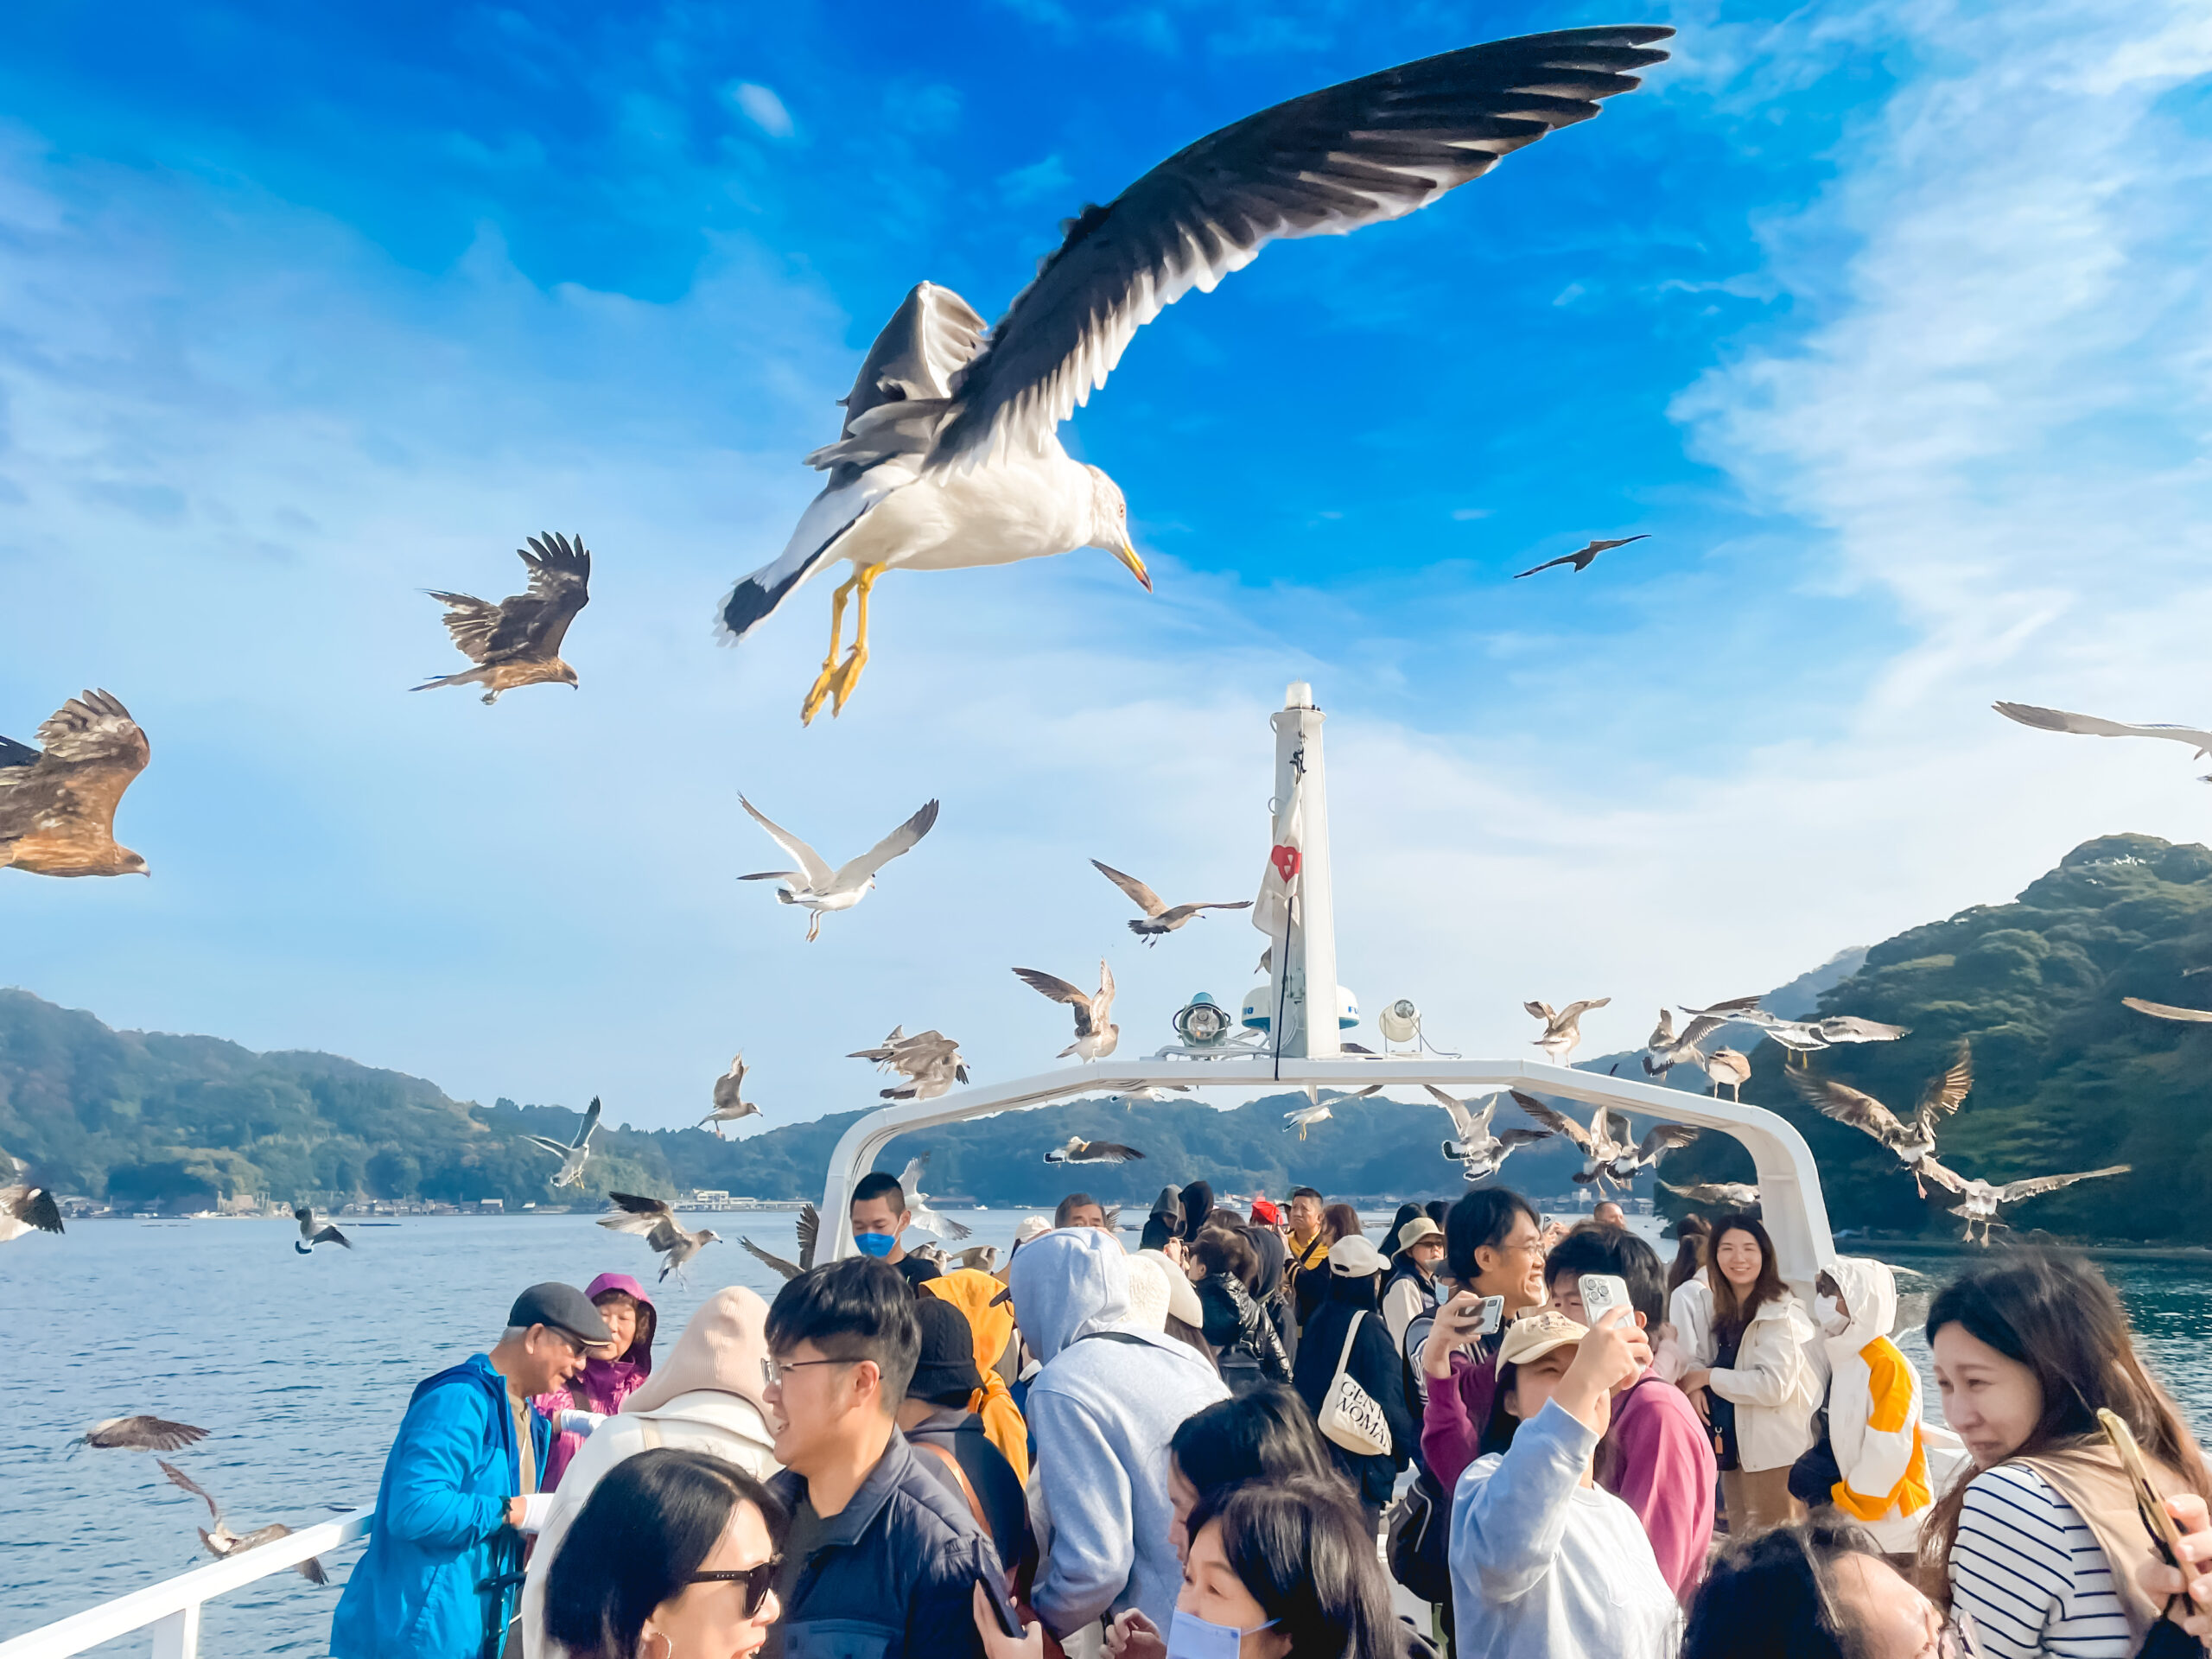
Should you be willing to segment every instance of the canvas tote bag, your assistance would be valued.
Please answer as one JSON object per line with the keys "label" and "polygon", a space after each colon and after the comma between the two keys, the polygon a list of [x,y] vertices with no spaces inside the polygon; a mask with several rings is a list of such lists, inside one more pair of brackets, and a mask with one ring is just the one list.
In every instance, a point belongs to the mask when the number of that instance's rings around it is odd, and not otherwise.
{"label": "canvas tote bag", "polygon": [[1362,1457],[1389,1453],[1393,1447],[1388,1419],[1382,1408],[1348,1372],[1346,1366],[1362,1321],[1369,1315],[1363,1310],[1351,1320],[1338,1365],[1317,1420],[1322,1435],[1350,1453]]}

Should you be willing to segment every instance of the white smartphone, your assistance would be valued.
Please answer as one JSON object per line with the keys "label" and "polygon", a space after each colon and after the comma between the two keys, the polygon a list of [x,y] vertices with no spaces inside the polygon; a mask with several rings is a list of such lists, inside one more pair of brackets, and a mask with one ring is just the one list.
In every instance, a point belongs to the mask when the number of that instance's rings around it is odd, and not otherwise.
{"label": "white smartphone", "polygon": [[1586,1325],[1594,1326],[1602,1314],[1613,1308],[1630,1306],[1630,1300],[1624,1278],[1611,1274],[1582,1274],[1578,1281],[1578,1289],[1582,1302]]}

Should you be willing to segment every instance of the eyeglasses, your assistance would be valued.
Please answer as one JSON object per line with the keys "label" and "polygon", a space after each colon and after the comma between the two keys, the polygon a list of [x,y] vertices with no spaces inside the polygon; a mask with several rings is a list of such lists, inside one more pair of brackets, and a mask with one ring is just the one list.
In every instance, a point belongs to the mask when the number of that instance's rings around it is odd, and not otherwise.
{"label": "eyeglasses", "polygon": [[856,1360],[832,1358],[798,1362],[781,1362],[765,1357],[760,1360],[764,1378],[768,1386],[780,1386],[784,1376],[790,1371],[811,1366],[858,1363]]}
{"label": "eyeglasses", "polygon": [[[717,1582],[735,1582],[743,1584],[742,1616],[750,1620],[757,1616],[772,1586],[773,1580],[782,1558],[773,1556],[769,1560],[747,1569],[709,1571],[692,1573],[682,1581],[686,1585]],[[826,1362],[805,1362],[811,1364]]]}

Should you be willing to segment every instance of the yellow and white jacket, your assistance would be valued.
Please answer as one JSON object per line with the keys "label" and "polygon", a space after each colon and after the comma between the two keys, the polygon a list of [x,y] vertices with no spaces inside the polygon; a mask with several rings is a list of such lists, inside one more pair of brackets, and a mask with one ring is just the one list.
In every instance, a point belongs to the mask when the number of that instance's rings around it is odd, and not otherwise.
{"label": "yellow and white jacket", "polygon": [[[1826,1335],[1825,1348],[1831,1375],[1827,1411],[1831,1448],[1843,1478],[1832,1487],[1832,1502],[1871,1533],[1885,1551],[1899,1554],[1915,1550],[1920,1526],[1964,1452],[1948,1431],[1922,1423],[1922,1385],[1914,1367],[1889,1337],[1897,1311],[1895,1278],[1888,1265],[1870,1258],[1839,1257],[1826,1265],[1840,1290],[1849,1315],[1840,1333]],[[1834,1325],[1831,1303],[1821,1303],[1825,1330]]]}

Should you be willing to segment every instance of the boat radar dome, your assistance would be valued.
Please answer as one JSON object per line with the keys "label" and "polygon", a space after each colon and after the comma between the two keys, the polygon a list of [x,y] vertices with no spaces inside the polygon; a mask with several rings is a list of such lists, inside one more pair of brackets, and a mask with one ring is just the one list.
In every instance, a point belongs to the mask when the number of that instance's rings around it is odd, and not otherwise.
{"label": "boat radar dome", "polygon": [[[1244,999],[1241,1013],[1241,1024],[1249,1028],[1263,1031],[1270,1029],[1275,993],[1272,983],[1263,983],[1254,988]],[[1340,1030],[1354,1028],[1360,1023],[1357,999],[1350,989],[1340,985],[1337,988],[1338,1024]]]}
{"label": "boat radar dome", "polygon": [[1224,1040],[1233,1027],[1230,1016],[1208,992],[1200,991],[1174,1015],[1172,1023],[1175,1033],[1188,1045],[1196,1048],[1215,1046]]}

